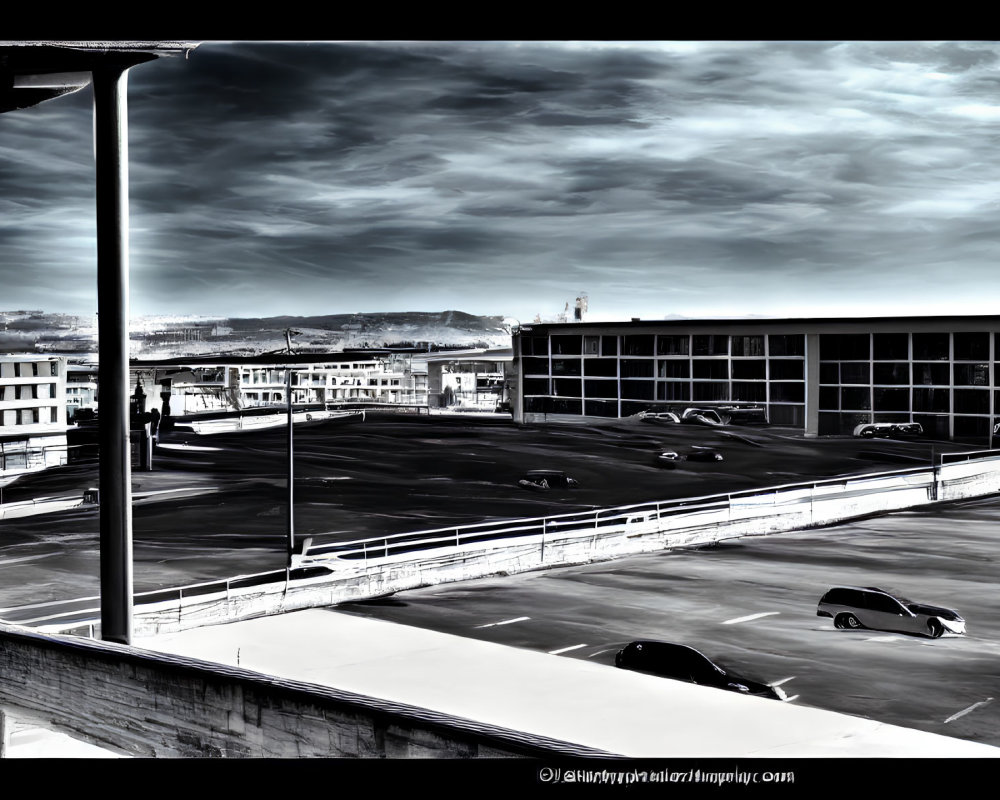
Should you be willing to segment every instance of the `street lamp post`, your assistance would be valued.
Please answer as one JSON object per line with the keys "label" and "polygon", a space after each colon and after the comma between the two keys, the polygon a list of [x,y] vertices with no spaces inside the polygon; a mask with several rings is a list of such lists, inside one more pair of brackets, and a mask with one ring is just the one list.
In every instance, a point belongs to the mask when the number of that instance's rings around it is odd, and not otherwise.
{"label": "street lamp post", "polygon": [[292,385],[292,368],[289,364],[286,371],[287,427],[288,444],[287,483],[287,545],[288,565],[291,566],[293,555],[295,551],[294,514],[294,432]]}

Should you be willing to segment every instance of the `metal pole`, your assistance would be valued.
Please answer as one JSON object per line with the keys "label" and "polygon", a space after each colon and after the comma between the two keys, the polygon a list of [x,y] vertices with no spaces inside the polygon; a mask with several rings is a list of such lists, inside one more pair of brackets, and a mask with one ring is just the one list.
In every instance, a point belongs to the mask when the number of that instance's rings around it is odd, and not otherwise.
{"label": "metal pole", "polygon": [[106,640],[130,645],[132,632],[132,546],[131,467],[129,434],[128,363],[129,280],[128,231],[127,66],[107,65],[93,71],[94,113],[94,139],[96,174],[97,250],[100,413],[98,419],[100,458],[100,528],[101,636]]}
{"label": "metal pole", "polygon": [[291,380],[292,370],[289,364],[286,373],[287,411],[288,423],[288,462],[287,467],[288,501],[287,517],[288,555],[288,562],[291,566],[292,555],[295,551],[294,514],[294,472],[293,468],[294,458],[292,384]]}

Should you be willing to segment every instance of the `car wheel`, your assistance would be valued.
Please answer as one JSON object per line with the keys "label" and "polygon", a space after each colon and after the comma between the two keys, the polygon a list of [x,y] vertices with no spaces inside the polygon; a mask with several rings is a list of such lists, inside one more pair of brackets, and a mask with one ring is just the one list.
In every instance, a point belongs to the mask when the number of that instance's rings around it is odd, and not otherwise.
{"label": "car wheel", "polygon": [[933,638],[938,638],[942,636],[944,631],[943,625],[937,619],[931,619],[928,623],[928,629],[929,635]]}
{"label": "car wheel", "polygon": [[854,614],[840,614],[835,620],[835,626],[842,629],[861,629],[864,627]]}

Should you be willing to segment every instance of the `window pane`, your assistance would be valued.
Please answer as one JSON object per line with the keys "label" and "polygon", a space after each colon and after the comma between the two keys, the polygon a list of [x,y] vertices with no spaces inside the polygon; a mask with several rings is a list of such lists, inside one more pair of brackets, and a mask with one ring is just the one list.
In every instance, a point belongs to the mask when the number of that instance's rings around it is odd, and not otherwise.
{"label": "window pane", "polygon": [[913,383],[916,385],[940,385],[947,386],[950,382],[949,368],[947,364],[933,363],[913,363]]}
{"label": "window pane", "polygon": [[617,398],[618,384],[617,380],[585,380],[585,389],[586,397],[591,398]]}
{"label": "window pane", "polygon": [[693,363],[693,377],[703,379],[717,379],[726,380],[729,378],[728,367],[728,362],[720,360],[718,361],[695,360]]}
{"label": "window pane", "polygon": [[820,388],[819,401],[821,410],[838,410],[839,406],[840,390],[835,387],[829,386]]}
{"label": "window pane", "polygon": [[661,335],[657,337],[657,351],[659,355],[689,355],[689,337],[686,335]]}
{"label": "window pane", "polygon": [[686,382],[658,382],[658,399],[672,401],[690,401],[690,385]]}
{"label": "window pane", "polygon": [[688,378],[690,375],[689,362],[686,360],[678,360],[662,361],[658,361],[658,375],[662,378]]}
{"label": "window pane", "polygon": [[763,380],[766,376],[766,361],[762,360],[742,361],[737,360],[732,362],[732,377],[735,379],[750,380],[759,379]]}
{"label": "window pane", "polygon": [[768,338],[769,354],[773,356],[804,356],[804,336],[801,334],[779,335],[772,334]]}
{"label": "window pane", "polygon": [[986,390],[968,389],[954,389],[954,413],[977,414],[989,414],[989,392]]}
{"label": "window pane", "polygon": [[910,392],[908,388],[874,388],[874,410],[879,411],[909,411],[910,396]]}
{"label": "window pane", "polygon": [[870,391],[866,388],[845,388],[841,389],[841,408],[847,410],[867,410],[871,408],[871,404]]}
{"label": "window pane", "polygon": [[909,358],[909,336],[905,333],[888,333],[882,334],[876,333],[873,337],[874,360],[905,360]]}
{"label": "window pane", "polygon": [[580,379],[562,378],[556,378],[552,380],[553,388],[553,395],[565,397],[582,397],[582,382]]}
{"label": "window pane", "polygon": [[913,333],[913,360],[949,360],[949,333]]}
{"label": "window pane", "polygon": [[552,358],[552,374],[564,376],[577,376],[581,375],[581,360],[577,358],[570,359],[560,358]]}
{"label": "window pane", "polygon": [[654,335],[633,335],[623,337],[622,355],[647,355],[652,356],[654,353]]}
{"label": "window pane", "polygon": [[582,350],[581,335],[558,335],[552,337],[552,351],[553,355],[559,354],[564,355],[580,355]]}
{"label": "window pane", "polygon": [[764,335],[751,335],[747,336],[732,336],[732,356],[762,356],[765,354],[764,347]]}
{"label": "window pane", "polygon": [[842,363],[840,366],[840,376],[842,384],[868,384],[870,381],[870,365],[867,363]]}
{"label": "window pane", "polygon": [[732,382],[732,400],[746,402],[764,402],[766,399],[766,384],[762,382],[756,383]]}
{"label": "window pane", "polygon": [[971,364],[973,363],[966,364],[956,363],[954,366],[954,381],[955,385],[964,386],[988,386],[990,382],[989,379],[989,363]]}
{"label": "window pane", "polygon": [[586,359],[583,364],[584,369],[585,376],[616,377],[618,367],[616,359],[611,359],[601,358],[599,359]]}
{"label": "window pane", "polygon": [[693,399],[696,401],[720,401],[729,400],[729,386],[728,382],[724,382],[710,383],[702,382],[693,384]]}
{"label": "window pane", "polygon": [[591,400],[584,401],[585,414],[589,416],[614,417],[618,417],[618,406],[617,401]]}
{"label": "window pane", "polygon": [[655,399],[655,382],[650,380],[626,380],[621,383],[622,397],[626,399],[641,400],[651,400]]}
{"label": "window pane", "polygon": [[873,376],[875,384],[908,384],[910,375],[909,365],[906,363],[876,363],[873,367]]}
{"label": "window pane", "polygon": [[938,389],[914,388],[913,393],[913,411],[948,413],[950,409],[950,389]]}
{"label": "window pane", "polygon": [[954,360],[989,360],[989,333],[954,333]]}
{"label": "window pane", "polygon": [[626,359],[621,361],[621,373],[622,377],[654,377],[654,361],[651,359]]}
{"label": "window pane", "polygon": [[728,349],[729,337],[724,335],[695,335],[693,338],[693,355],[724,355],[728,354]]}
{"label": "window pane", "polygon": [[773,380],[801,380],[803,377],[803,366],[804,362],[801,360],[771,360],[769,365],[770,371],[770,378]]}
{"label": "window pane", "polygon": [[870,338],[868,334],[821,334],[820,339],[821,360],[868,360],[870,356]]}
{"label": "window pane", "polygon": [[804,426],[804,407],[797,405],[775,405],[773,404],[768,406],[768,416],[770,424],[781,425],[786,425],[800,427]]}
{"label": "window pane", "polygon": [[820,382],[823,384],[837,384],[840,382],[839,377],[839,364],[835,363],[820,363]]}

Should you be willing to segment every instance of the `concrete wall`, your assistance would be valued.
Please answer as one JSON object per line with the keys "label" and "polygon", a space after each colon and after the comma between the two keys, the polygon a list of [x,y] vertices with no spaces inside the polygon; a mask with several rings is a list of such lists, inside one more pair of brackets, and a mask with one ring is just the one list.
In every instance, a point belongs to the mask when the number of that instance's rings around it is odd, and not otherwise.
{"label": "concrete wall", "polygon": [[453,758],[576,755],[607,756],[600,751],[316,685],[288,681],[239,669],[92,640],[41,634],[0,623],[0,740],[0,756],[5,733],[17,722],[30,723],[126,755],[146,757],[328,757]]}

